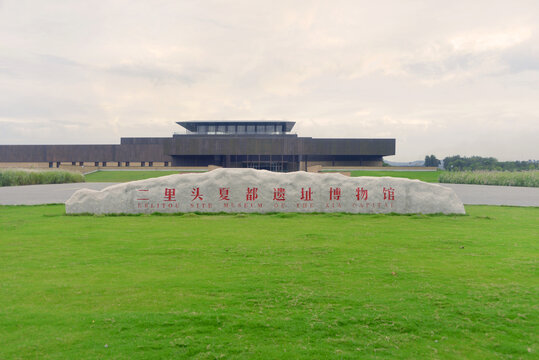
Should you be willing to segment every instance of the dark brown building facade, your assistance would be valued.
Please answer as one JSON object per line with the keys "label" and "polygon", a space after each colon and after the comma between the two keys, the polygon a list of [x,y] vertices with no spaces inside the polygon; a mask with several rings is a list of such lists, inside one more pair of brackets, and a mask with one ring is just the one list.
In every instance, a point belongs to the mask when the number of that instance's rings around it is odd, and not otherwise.
{"label": "dark brown building facade", "polygon": [[225,167],[245,167],[281,171],[289,171],[304,170],[313,165],[332,166],[381,166],[383,156],[395,155],[395,139],[367,139],[357,138],[333,139],[301,137],[290,133],[295,123],[287,121],[190,121],[177,123],[187,130],[187,134],[176,134],[168,138],[122,138],[119,145],[0,145],[0,163],[47,163],[49,167],[57,167],[61,164],[103,166],[159,166],[198,167],[213,165]]}

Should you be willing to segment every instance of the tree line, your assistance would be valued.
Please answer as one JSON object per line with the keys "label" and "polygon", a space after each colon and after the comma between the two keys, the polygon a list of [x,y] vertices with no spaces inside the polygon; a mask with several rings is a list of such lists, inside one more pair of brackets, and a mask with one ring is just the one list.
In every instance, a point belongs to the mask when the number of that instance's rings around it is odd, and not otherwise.
{"label": "tree line", "polygon": [[[535,160],[521,161],[499,161],[493,157],[482,157],[478,156],[466,157],[462,157],[459,155],[454,156],[450,156],[443,159],[443,167],[449,171],[464,171],[485,170],[514,171],[535,170],[539,169],[539,161]],[[438,166],[441,162],[433,155],[427,155],[425,158],[425,166]]]}

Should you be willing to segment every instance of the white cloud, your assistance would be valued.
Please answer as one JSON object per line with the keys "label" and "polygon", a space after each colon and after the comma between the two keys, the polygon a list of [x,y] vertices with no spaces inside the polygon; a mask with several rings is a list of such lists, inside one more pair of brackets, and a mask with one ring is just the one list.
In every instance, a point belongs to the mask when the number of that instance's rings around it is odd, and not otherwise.
{"label": "white cloud", "polygon": [[0,143],[119,143],[119,136],[169,136],[179,129],[174,121],[194,119],[283,119],[296,121],[299,135],[321,137],[395,137],[397,141],[397,160],[415,160],[433,152],[440,157],[455,154],[493,155],[503,159],[539,158],[535,144],[539,129],[539,79],[538,2],[523,0],[510,8],[505,1],[421,1],[404,3],[399,1],[283,1],[261,2],[244,1],[76,2],[50,1],[43,3],[22,0],[0,2]]}
{"label": "white cloud", "polygon": [[510,29],[503,31],[488,31],[470,32],[458,35],[448,40],[456,52],[473,53],[477,53],[489,51],[503,50],[517,45],[530,39],[532,35],[532,30],[528,27],[524,27],[522,28]]}

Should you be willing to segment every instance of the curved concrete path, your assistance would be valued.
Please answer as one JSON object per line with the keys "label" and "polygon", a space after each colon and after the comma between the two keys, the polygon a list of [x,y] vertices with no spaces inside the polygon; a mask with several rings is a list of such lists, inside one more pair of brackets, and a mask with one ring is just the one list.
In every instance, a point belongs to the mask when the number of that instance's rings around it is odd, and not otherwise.
{"label": "curved concrete path", "polygon": [[0,205],[26,205],[49,204],[63,203],[69,199],[73,193],[80,189],[85,188],[99,190],[116,183],[70,183],[68,184],[56,184],[34,185],[18,186],[0,187]]}
{"label": "curved concrete path", "polygon": [[523,206],[532,206],[539,207],[539,188],[502,186],[482,185],[452,184],[439,184],[446,187],[452,188],[464,203],[468,205],[500,205]]}
{"label": "curved concrete path", "polygon": [[[27,205],[65,203],[73,193],[79,189],[86,188],[99,190],[116,183],[73,183],[71,184],[31,185],[26,186],[4,187],[0,187],[0,205]],[[503,186],[470,185],[456,184],[440,184],[453,189],[465,204],[507,205],[520,206],[539,206],[539,188],[509,187]]]}

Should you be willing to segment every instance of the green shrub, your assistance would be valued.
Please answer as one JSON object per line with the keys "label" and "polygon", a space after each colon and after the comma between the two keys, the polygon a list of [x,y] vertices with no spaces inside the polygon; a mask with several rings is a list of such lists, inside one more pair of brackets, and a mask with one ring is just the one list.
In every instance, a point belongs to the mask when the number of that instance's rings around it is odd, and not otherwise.
{"label": "green shrub", "polygon": [[446,172],[440,173],[439,182],[444,183],[471,184],[490,185],[512,186],[529,187],[539,187],[539,171],[535,170],[530,171],[511,172],[505,171],[478,171]]}
{"label": "green shrub", "polygon": [[44,171],[22,170],[0,170],[0,186],[13,186],[24,185],[47,184],[73,183],[76,182],[84,182],[84,178],[81,174],[72,172],[62,171]]}

